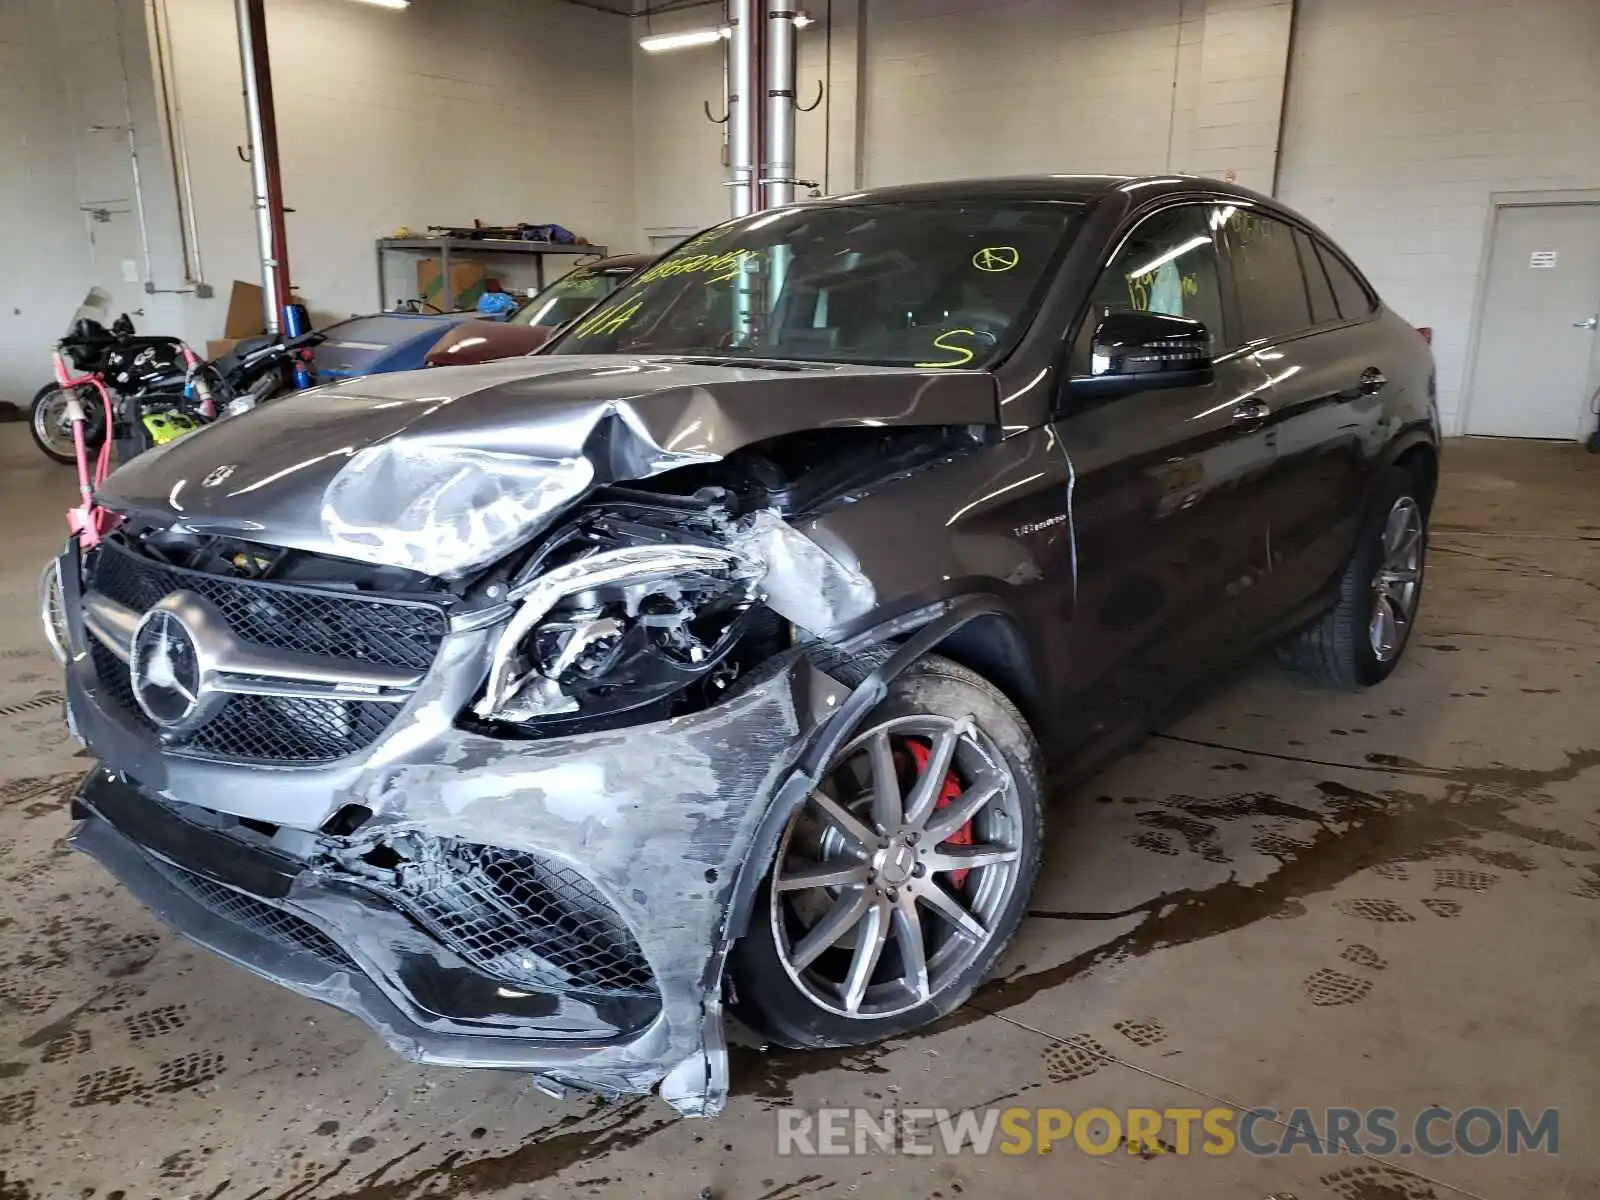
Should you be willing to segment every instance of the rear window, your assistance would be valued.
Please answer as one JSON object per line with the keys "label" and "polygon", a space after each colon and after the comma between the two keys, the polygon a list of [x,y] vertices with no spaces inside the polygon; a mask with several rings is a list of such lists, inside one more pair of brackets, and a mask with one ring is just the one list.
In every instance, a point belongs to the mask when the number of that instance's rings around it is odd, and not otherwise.
{"label": "rear window", "polygon": [[1337,322],[1340,316],[1333,291],[1313,242],[1309,235],[1296,228],[1294,237],[1301,268],[1305,278],[1313,323],[1319,325]]}
{"label": "rear window", "polygon": [[1320,257],[1326,270],[1342,317],[1347,320],[1358,319],[1371,313],[1377,305],[1374,298],[1343,259],[1326,244],[1319,244]]}
{"label": "rear window", "polygon": [[1233,273],[1243,341],[1282,337],[1299,332],[1312,324],[1309,302],[1294,242],[1293,227],[1249,209],[1238,209],[1225,222],[1227,250]]}

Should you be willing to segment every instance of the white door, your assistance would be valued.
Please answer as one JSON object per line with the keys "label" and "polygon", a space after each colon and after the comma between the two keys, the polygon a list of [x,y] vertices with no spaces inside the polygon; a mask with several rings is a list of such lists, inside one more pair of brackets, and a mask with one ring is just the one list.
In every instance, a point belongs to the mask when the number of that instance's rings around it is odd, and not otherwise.
{"label": "white door", "polygon": [[1547,205],[1498,209],[1467,421],[1467,433],[1531,438],[1578,439],[1587,432],[1600,320],[1600,205]]}

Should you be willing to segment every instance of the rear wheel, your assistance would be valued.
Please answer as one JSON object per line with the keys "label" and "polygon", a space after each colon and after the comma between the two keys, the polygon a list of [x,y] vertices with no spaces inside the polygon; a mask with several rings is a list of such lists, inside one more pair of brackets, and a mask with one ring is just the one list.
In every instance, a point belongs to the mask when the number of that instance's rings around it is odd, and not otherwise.
{"label": "rear wheel", "polygon": [[787,825],[752,915],[750,930],[735,948],[730,965],[740,1017],[778,1043],[798,1047],[859,1045],[912,1030],[948,1012],[966,999],[991,969],[1020,923],[1038,870],[1042,832],[1042,777],[1038,745],[1014,706],[986,680],[944,659],[931,658],[915,665],[891,685],[891,694],[829,766],[820,784]]}
{"label": "rear wheel", "polygon": [[1341,581],[1339,603],[1314,624],[1301,631],[1285,648],[1285,656],[1292,665],[1326,684],[1352,689],[1379,683],[1393,671],[1408,644],[1417,613],[1423,581],[1427,535],[1426,506],[1415,476],[1401,467],[1391,467],[1383,476],[1370,514]]}

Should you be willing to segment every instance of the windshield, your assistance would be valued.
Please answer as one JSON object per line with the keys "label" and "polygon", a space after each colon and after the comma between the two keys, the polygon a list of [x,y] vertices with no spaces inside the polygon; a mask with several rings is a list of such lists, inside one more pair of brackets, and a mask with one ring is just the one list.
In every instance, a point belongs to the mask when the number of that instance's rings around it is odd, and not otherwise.
{"label": "windshield", "polygon": [[597,301],[609,295],[617,286],[620,276],[603,272],[593,267],[581,267],[566,275],[532,298],[508,319],[512,324],[553,326],[562,324],[583,313]]}
{"label": "windshield", "polygon": [[799,206],[718,225],[632,277],[607,301],[546,348],[555,353],[698,354],[930,367],[982,367],[1009,347],[1027,327],[1079,208],[1061,202],[932,202]]}

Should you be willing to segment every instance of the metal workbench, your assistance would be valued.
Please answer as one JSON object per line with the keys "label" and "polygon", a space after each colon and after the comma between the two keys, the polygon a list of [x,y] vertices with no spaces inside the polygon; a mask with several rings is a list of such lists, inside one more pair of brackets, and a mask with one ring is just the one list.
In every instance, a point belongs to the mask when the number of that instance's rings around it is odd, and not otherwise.
{"label": "metal workbench", "polygon": [[441,308],[448,312],[454,308],[456,300],[450,284],[450,266],[453,255],[468,258],[486,258],[502,256],[532,256],[537,287],[541,290],[545,287],[544,257],[548,256],[603,257],[608,256],[608,248],[600,245],[569,245],[547,242],[500,239],[483,239],[440,237],[412,237],[408,238],[380,238],[375,241],[379,294],[379,310],[387,310],[387,290],[384,266],[386,254],[396,251],[437,253],[441,261]]}

